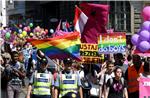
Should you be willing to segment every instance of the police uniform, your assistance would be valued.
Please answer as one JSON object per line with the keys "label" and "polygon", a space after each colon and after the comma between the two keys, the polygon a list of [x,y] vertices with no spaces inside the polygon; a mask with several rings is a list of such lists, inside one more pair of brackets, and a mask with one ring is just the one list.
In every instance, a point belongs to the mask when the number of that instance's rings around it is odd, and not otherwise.
{"label": "police uniform", "polygon": [[[46,69],[47,70],[43,70],[39,68],[39,69],[35,71],[32,75],[30,80],[29,85],[32,85],[32,98],[51,98],[52,93],[51,95],[52,90],[51,92],[51,87],[54,86],[54,82],[53,75]],[[41,59],[46,61],[41,61],[41,63],[45,63],[47,66],[47,59],[45,58]]]}
{"label": "police uniform", "polygon": [[81,85],[81,82],[79,76],[80,75],[76,72],[71,71],[69,72],[62,71],[57,77],[56,79],[55,86],[58,90],[59,88],[59,98],[79,98],[79,93],[78,95],[79,91],[78,93],[78,87],[82,86]]}
{"label": "police uniform", "polygon": [[39,97],[44,98],[50,98],[51,96],[51,89],[50,89],[53,85],[54,87],[54,82],[53,77],[51,73],[52,72],[50,72],[46,70],[46,71],[42,73],[38,71],[35,71],[30,80],[29,85],[32,85],[33,89],[32,94],[32,98],[41,98]]}

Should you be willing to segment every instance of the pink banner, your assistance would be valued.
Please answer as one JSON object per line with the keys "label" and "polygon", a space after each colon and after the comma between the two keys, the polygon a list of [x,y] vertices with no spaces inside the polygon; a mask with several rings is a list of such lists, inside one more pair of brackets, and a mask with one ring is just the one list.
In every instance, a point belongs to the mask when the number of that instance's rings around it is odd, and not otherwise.
{"label": "pink banner", "polygon": [[150,57],[150,50],[147,51],[143,53],[141,52],[137,49],[136,50],[135,49],[133,53],[135,54],[139,54],[137,55],[143,56]]}
{"label": "pink banner", "polygon": [[140,78],[139,83],[139,98],[150,98],[150,78]]}

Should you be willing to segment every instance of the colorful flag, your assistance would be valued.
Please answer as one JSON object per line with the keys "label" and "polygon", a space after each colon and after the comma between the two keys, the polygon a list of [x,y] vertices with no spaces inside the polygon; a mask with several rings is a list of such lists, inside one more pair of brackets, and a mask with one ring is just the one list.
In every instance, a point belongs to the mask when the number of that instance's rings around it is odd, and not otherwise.
{"label": "colorful flag", "polygon": [[81,33],[83,32],[85,24],[87,23],[88,17],[80,10],[81,9],[76,6],[75,7],[75,13],[74,22],[74,26],[75,30]]}
{"label": "colorful flag", "polygon": [[55,31],[56,31],[60,30],[61,26],[61,19],[60,21]]}
{"label": "colorful flag", "polygon": [[40,40],[36,39],[28,39],[27,41],[32,43],[33,45],[39,49],[47,56],[52,59],[58,58],[59,59],[68,58],[72,58],[79,61],[80,59],[80,55],[79,51],[80,49],[80,45],[79,32],[71,32],[73,33],[66,34],[62,36],[58,36],[53,38],[44,39]]}
{"label": "colorful flag", "polygon": [[52,35],[52,37],[55,37],[60,35],[60,32],[62,32],[60,28],[61,28],[61,20],[60,20],[58,25],[55,31]]}
{"label": "colorful flag", "polygon": [[56,33],[53,33],[52,37],[62,36],[71,32],[67,32],[60,30],[57,31],[54,32]]}
{"label": "colorful flag", "polygon": [[55,31],[52,35],[52,37],[60,36],[64,36],[62,35],[67,34],[71,32],[62,31],[61,28],[61,24],[62,22],[61,19]]}
{"label": "colorful flag", "polygon": [[84,30],[81,36],[81,42],[84,43],[93,43],[97,44],[98,42],[98,37],[100,33],[105,33],[107,32],[105,27],[107,23],[109,10],[109,6],[107,5],[97,4],[84,3],[80,4],[81,9],[85,14],[86,16],[87,14],[88,20],[84,28]]}

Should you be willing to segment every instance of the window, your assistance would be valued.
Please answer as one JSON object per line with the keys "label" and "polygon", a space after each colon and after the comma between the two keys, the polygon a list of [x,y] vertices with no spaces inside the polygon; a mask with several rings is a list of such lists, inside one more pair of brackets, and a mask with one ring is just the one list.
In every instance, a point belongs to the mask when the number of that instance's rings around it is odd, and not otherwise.
{"label": "window", "polygon": [[127,32],[131,32],[131,22],[130,11],[131,13],[130,7],[130,3],[127,1],[111,1],[110,4],[110,10],[109,19],[108,28],[113,28],[115,32],[116,31],[117,33],[117,31],[120,32],[118,31]]}

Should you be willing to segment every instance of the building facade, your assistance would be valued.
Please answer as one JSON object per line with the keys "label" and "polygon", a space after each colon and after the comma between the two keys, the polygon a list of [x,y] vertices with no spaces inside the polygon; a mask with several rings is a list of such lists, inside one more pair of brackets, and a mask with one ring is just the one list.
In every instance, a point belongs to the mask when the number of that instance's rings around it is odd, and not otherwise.
{"label": "building facade", "polygon": [[1,8],[0,6],[1,9],[0,10],[1,14],[0,19],[1,24],[4,24],[0,26],[5,26],[3,27],[8,26],[9,26],[9,24],[17,23],[18,21],[22,21],[18,19],[20,18],[18,17],[26,15],[25,14],[25,1],[21,1],[7,0],[0,0],[0,4]]}
{"label": "building facade", "polygon": [[[75,5],[78,5],[85,1],[42,1],[44,2],[38,1],[25,1],[27,2],[21,1],[14,1],[13,3],[14,7],[13,9],[9,9],[7,10],[9,19],[9,21],[14,20],[15,20],[16,23],[22,23],[20,22],[18,17],[24,17],[26,20],[26,22],[29,18],[29,22],[33,21],[35,25],[38,25],[44,27],[52,28],[56,28],[57,25],[59,21],[59,19],[65,19],[70,22],[73,21],[74,17],[74,11]],[[141,25],[143,21],[142,20],[141,14],[140,14],[144,6],[149,5],[150,5],[150,2],[142,1],[94,1],[91,2],[89,1],[87,2],[94,3],[106,4],[110,5],[110,10],[109,19],[107,27],[109,29],[113,28],[115,32],[126,32],[128,36],[129,35],[133,35],[132,34],[137,32]],[[55,18],[55,22],[53,21],[54,22],[50,21],[53,19],[54,20]],[[18,18],[13,18],[16,17]]]}

